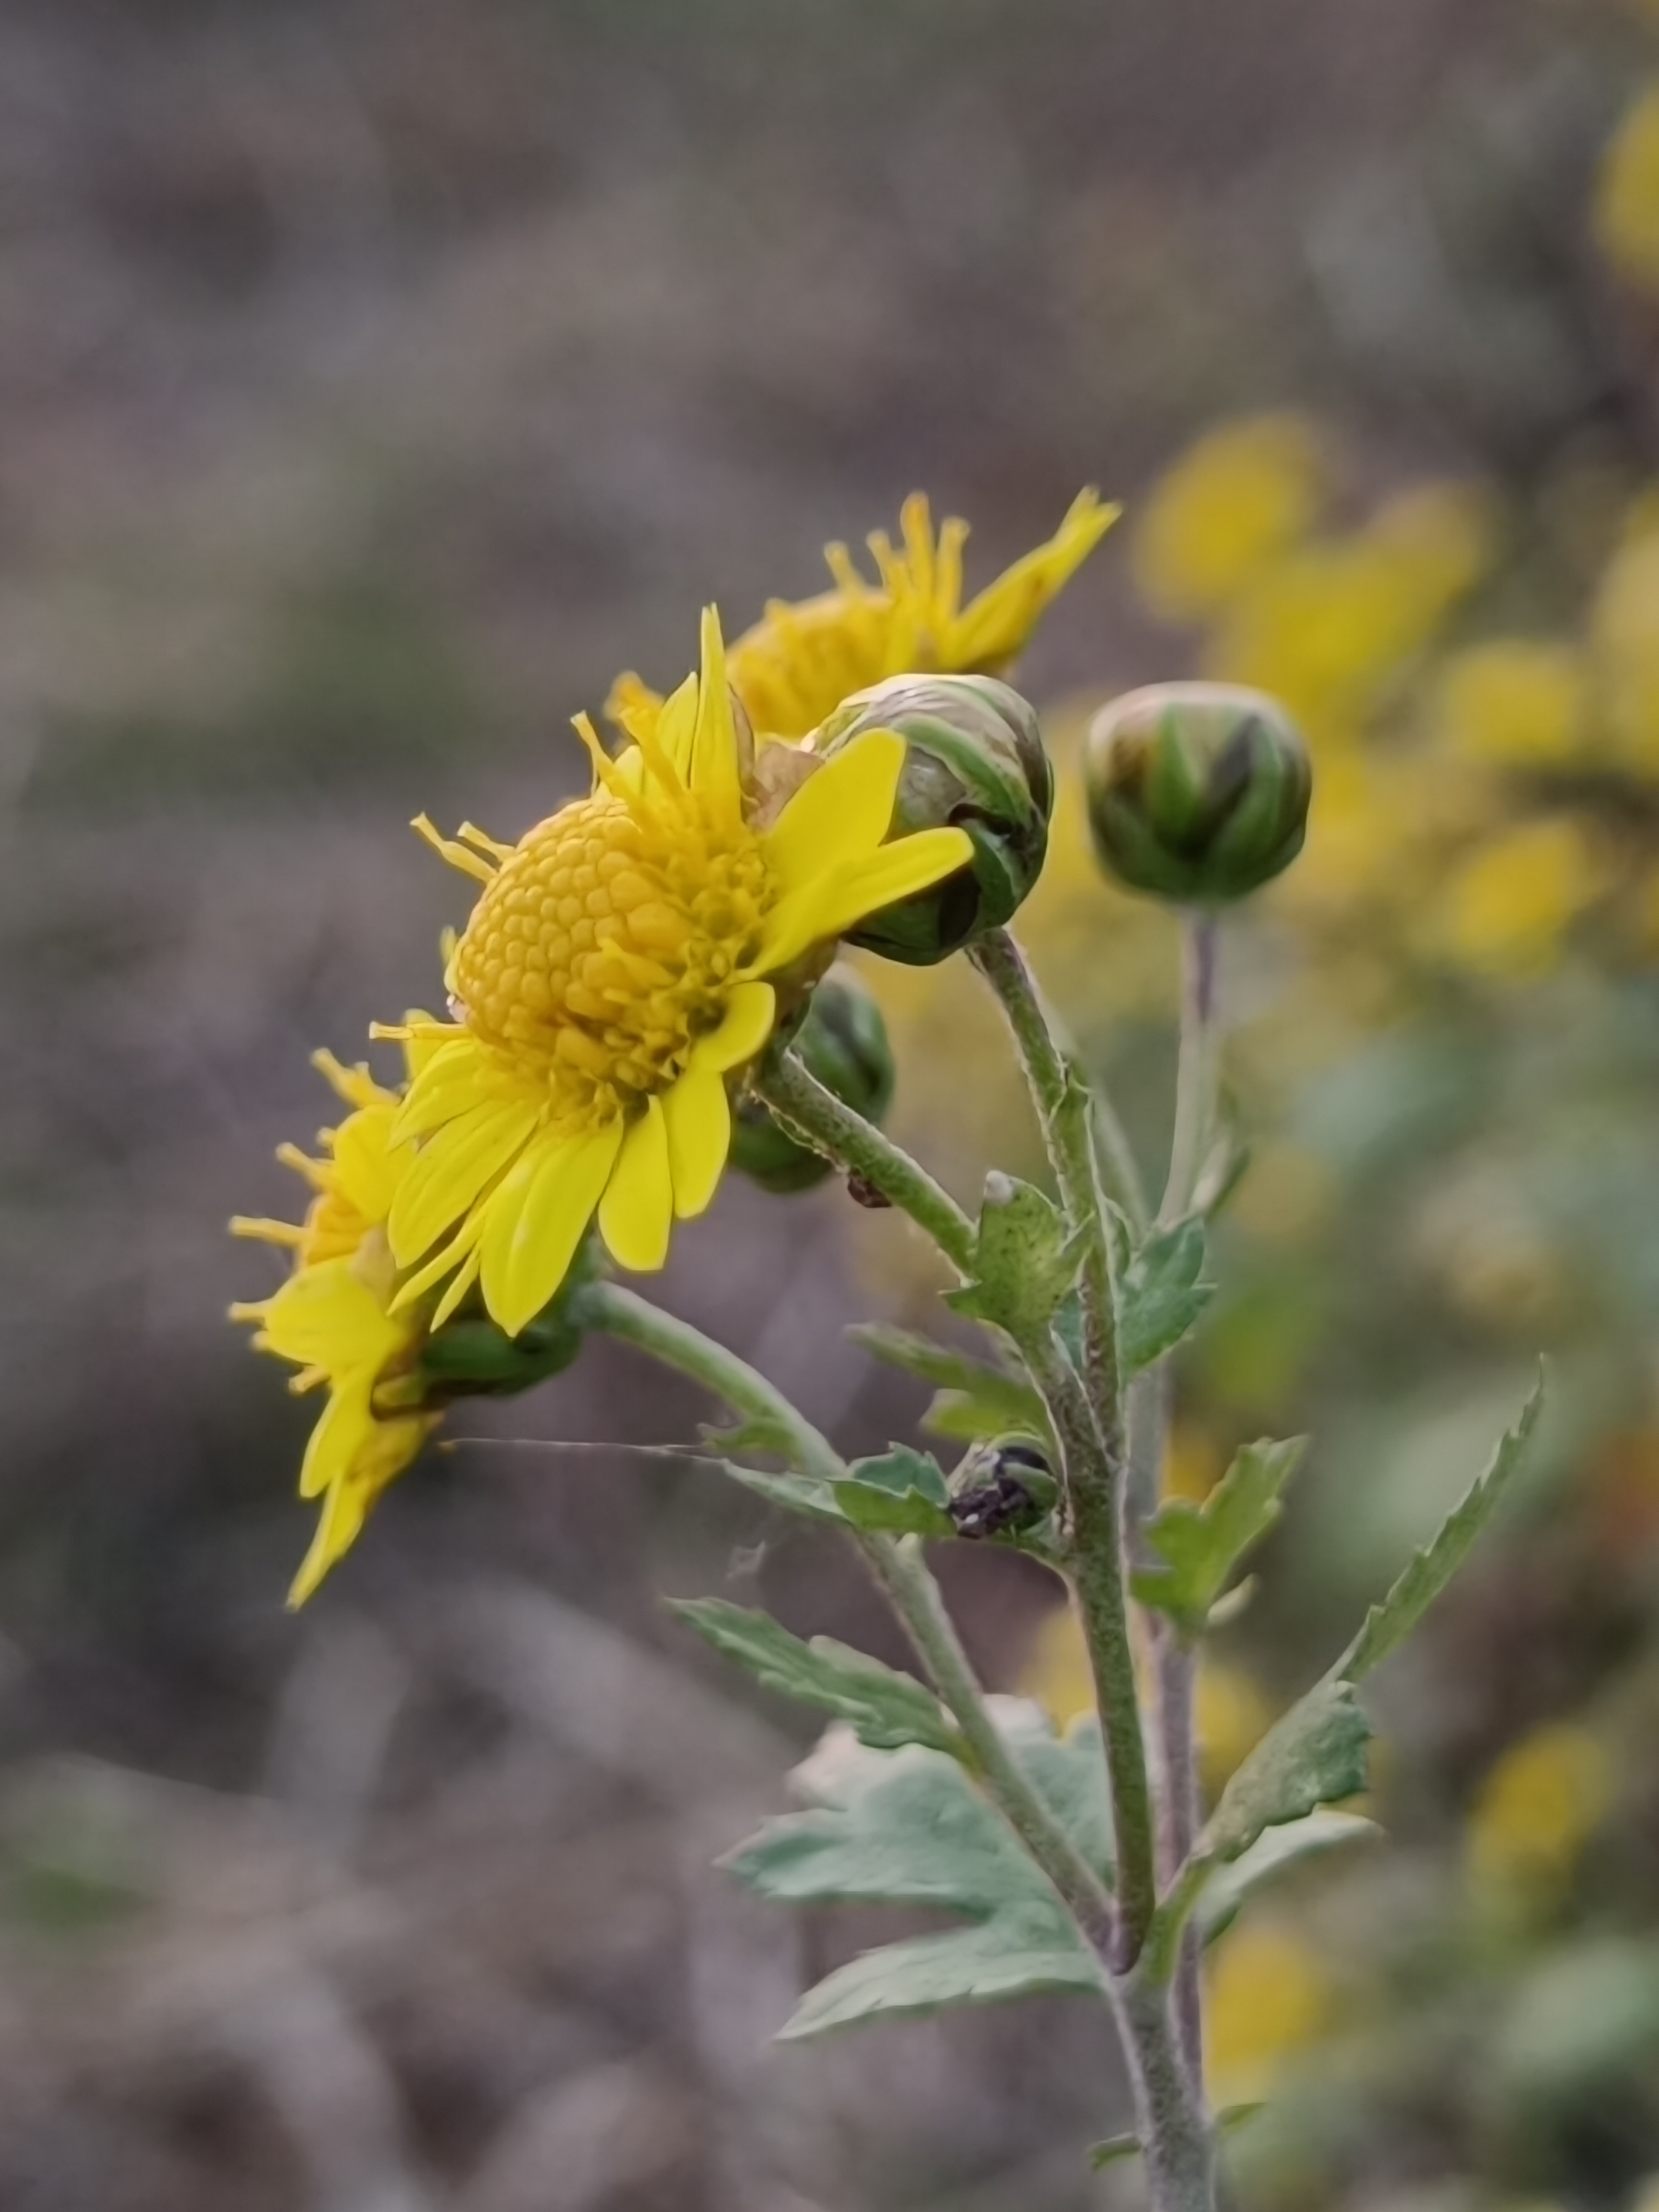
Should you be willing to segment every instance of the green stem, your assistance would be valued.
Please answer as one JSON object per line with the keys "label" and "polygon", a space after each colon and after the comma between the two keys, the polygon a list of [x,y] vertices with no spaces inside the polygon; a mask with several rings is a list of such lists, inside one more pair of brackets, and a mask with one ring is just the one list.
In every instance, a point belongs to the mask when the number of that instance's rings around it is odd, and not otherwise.
{"label": "green stem", "polygon": [[1215,2212],[1217,2180],[1212,2134],[1201,2107],[1194,2099],[1171,2020],[1168,1990],[1149,1977],[1139,1973],[1115,1984],[1114,1995],[1134,2091],[1141,2145],[1153,2212]]}
{"label": "green stem", "polygon": [[974,1224],[943,1188],[900,1148],[817,1080],[797,1055],[787,1051],[770,1055],[751,1078],[752,1088],[790,1135],[874,1188],[918,1222],[964,1278],[971,1273],[975,1244]]}
{"label": "green stem", "polygon": [[[904,1627],[928,1677],[959,1726],[989,1794],[1103,1955],[1109,1946],[1115,1917],[1111,1899],[1099,1875],[1083,1857],[1007,1750],[985,1707],[982,1693],[918,1546],[860,1533],[853,1539]],[[715,1340],[620,1285],[605,1281],[583,1292],[586,1322],[702,1383],[733,1409],[776,1430],[800,1471],[831,1481],[845,1480],[848,1470],[831,1445],[763,1376]]]}
{"label": "green stem", "polygon": [[859,1544],[880,1587],[898,1614],[933,1684],[959,1724],[990,1792],[1032,1856],[1049,1877],[1097,1951],[1109,1957],[1116,1918],[1111,1898],[1097,1872],[1086,1862],[1048,1808],[1011,1754],[987,1711],[979,1683],[945,1606],[937,1582],[927,1567],[918,1540],[863,1537]]}
{"label": "green stem", "polygon": [[846,1465],[829,1442],[764,1376],[714,1340],[617,1284],[600,1281],[581,1292],[581,1317],[589,1325],[631,1345],[702,1384],[735,1411],[776,1429],[788,1442],[790,1457],[802,1473],[832,1481],[846,1477]]}
{"label": "green stem", "polygon": [[1122,1528],[1126,1454],[1116,1340],[1112,1249],[1097,1176],[1088,1090],[1051,1030],[1033,979],[1013,939],[997,930],[975,941],[970,957],[999,999],[1012,1030],[1069,1223],[1086,1237],[1081,1283],[1087,1399],[1079,1409],[1074,1370],[1048,1346],[1021,1346],[1061,1434],[1074,1538],[1073,1578],[1093,1674],[1112,1788],[1121,1920],[1119,1966],[1133,1964],[1156,1907],[1154,1822],[1127,1610]]}
{"label": "green stem", "polygon": [[1182,1007],[1176,1085],[1176,1117],[1169,1176],[1158,1218],[1166,1225],[1179,1220],[1191,1210],[1213,1133],[1218,1073],[1215,1016],[1218,938],[1218,920],[1211,909],[1187,908],[1182,916]]}
{"label": "green stem", "polygon": [[[1158,1218],[1169,1226],[1191,1212],[1216,1125],[1219,1067],[1217,1026],[1218,924],[1212,910],[1189,908],[1182,916],[1183,983],[1174,1133],[1169,1175]],[[1171,1621],[1155,1614],[1150,1621],[1158,1786],[1158,1872],[1165,1893],[1179,1883],[1190,1859],[1200,1818],[1194,1735],[1195,1655]],[[1182,2057],[1200,2105],[1203,2098],[1201,1958],[1198,1932],[1178,1913],[1172,1965],[1176,2025]],[[1147,1395],[1133,1409],[1144,1434],[1136,1437],[1136,1503],[1142,1516],[1157,1509],[1172,1395],[1167,1365],[1144,1379]]]}

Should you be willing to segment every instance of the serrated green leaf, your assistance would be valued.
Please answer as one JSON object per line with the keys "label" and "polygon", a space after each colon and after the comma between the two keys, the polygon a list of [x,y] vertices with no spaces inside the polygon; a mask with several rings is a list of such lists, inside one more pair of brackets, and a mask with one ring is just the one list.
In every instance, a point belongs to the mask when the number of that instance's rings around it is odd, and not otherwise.
{"label": "serrated green leaf", "polygon": [[1544,1385],[1541,1376],[1514,1425],[1499,1442],[1488,1465],[1431,1541],[1413,1556],[1380,1604],[1370,1608],[1356,1638],[1332,1672],[1346,1681],[1357,1683],[1400,1646],[1456,1573],[1486,1525],[1519,1467],[1542,1405]]}
{"label": "serrated green leaf", "polygon": [[1119,1269],[1119,1358],[1121,1371],[1126,1380],[1159,1360],[1187,1335],[1213,1295],[1214,1285],[1200,1279],[1206,1250],[1202,1221],[1193,1217],[1168,1229],[1154,1229],[1137,1252]]}
{"label": "serrated green leaf", "polygon": [[882,1361],[935,1385],[938,1392],[921,1423],[930,1433],[968,1443],[1015,1431],[1042,1441],[1047,1435],[1046,1417],[1039,1395],[1026,1382],[997,1367],[939,1344],[923,1335],[878,1323],[850,1328],[848,1334]]}
{"label": "serrated green leaf", "polygon": [[750,1468],[730,1460],[723,1462],[725,1471],[736,1480],[770,1503],[803,1516],[845,1527],[848,1522],[839,1503],[840,1485],[819,1477],[773,1473]]}
{"label": "serrated green leaf", "polygon": [[1042,1993],[1100,1994],[1100,1973],[1091,1960],[1061,1937],[1048,1911],[1012,1906],[980,1926],[917,1938],[866,1953],[827,1977],[805,1997],[780,2033],[780,2039],[800,2039],[874,2019],[932,2013],[949,2005],[992,2002]]}
{"label": "serrated green leaf", "polygon": [[1069,1237],[1058,1208],[1035,1187],[994,1170],[988,1177],[976,1234],[973,1279],[963,1288],[945,1294],[945,1303],[958,1313],[1005,1328],[1018,1340],[1048,1328],[1079,1273],[1085,1246],[1083,1234]]}
{"label": "serrated green leaf", "polygon": [[955,1757],[961,1747],[957,1731],[935,1698],[919,1681],[832,1639],[820,1637],[804,1643],[767,1614],[718,1600],[675,1601],[672,1609],[716,1649],[747,1668],[764,1686],[845,1721],[865,1744],[883,1750],[919,1744]]}
{"label": "serrated green leaf", "polygon": [[943,1474],[931,1456],[904,1447],[896,1447],[887,1454],[852,1462],[847,1479],[836,1486],[836,1502],[848,1522],[864,1530],[949,1538],[956,1532],[948,1510],[950,1493]]}
{"label": "serrated green leaf", "polygon": [[[851,1962],[811,1991],[783,2033],[799,2039],[870,2019],[1045,1990],[1103,1993],[1100,1966],[1066,1911],[1002,1820],[955,1761],[923,1749],[878,1753],[861,1747],[835,1729],[796,1778],[819,1802],[809,1811],[773,1820],[725,1862],[741,1880],[769,1899],[793,1903],[851,1901],[939,1908],[976,1923],[878,1948]],[[1033,1709],[998,1699],[993,1711],[1011,1749],[1056,1811],[1069,1804],[1091,1835],[1104,1820],[1091,1796],[1104,1787],[1089,1775],[1104,1772],[1097,1741],[1079,1734],[1061,1742]]]}
{"label": "serrated green leaf", "polygon": [[1359,1842],[1377,1840],[1383,1832],[1375,1823],[1360,1816],[1322,1808],[1297,1820],[1267,1828],[1231,1863],[1218,1867],[1210,1876],[1200,1899],[1194,1918],[1206,1943],[1214,1939],[1230,1924],[1249,1896],[1301,1861]]}
{"label": "serrated green leaf", "polygon": [[1176,1498],[1166,1503],[1146,1527],[1146,1539],[1167,1564],[1139,1569],[1131,1578],[1134,1595],[1141,1603],[1169,1613],[1189,1634],[1200,1633],[1239,1559],[1273,1528],[1281,1513],[1280,1495],[1305,1449],[1305,1438],[1276,1442],[1263,1439],[1241,1449],[1225,1474],[1200,1505]]}
{"label": "serrated green leaf", "polygon": [[1328,1675],[1316,1684],[1273,1725],[1229,1781],[1198,1844],[1201,1856],[1224,1861],[1238,1859],[1267,1828],[1297,1820],[1321,1808],[1360,1793],[1367,1783],[1365,1749],[1371,1731],[1348,1682]]}

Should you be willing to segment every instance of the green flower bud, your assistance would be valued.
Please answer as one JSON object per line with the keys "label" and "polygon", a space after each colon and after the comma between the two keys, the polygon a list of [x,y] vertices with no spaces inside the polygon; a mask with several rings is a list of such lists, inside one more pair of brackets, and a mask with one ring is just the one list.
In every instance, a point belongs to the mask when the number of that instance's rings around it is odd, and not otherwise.
{"label": "green flower bud", "polygon": [[1302,849],[1311,788],[1311,763],[1300,736],[1281,707],[1267,695],[1238,687],[1194,682],[1146,687],[1111,702],[1094,719],[1087,739],[1085,775],[1091,825],[1097,854],[1108,872],[1132,888],[1184,902],[1211,905],[1243,896],[1279,874]]}
{"label": "green flower bud", "polygon": [[[873,997],[850,967],[836,965],[811,993],[793,1044],[812,1074],[840,1099],[872,1121],[881,1122],[891,1101],[896,1073],[884,1023]],[[810,1188],[832,1173],[831,1163],[785,1133],[759,1100],[744,1097],[735,1107],[730,1161],[769,1192],[787,1193]]]}
{"label": "green flower bud", "polygon": [[1054,782],[1036,712],[1018,692],[992,677],[969,675],[901,675],[850,696],[815,735],[814,750],[828,758],[866,730],[891,728],[906,738],[908,749],[890,830],[895,836],[939,826],[960,826],[974,845],[973,862],[924,893],[880,910],[848,934],[848,942],[905,964],[933,965],[981,932],[1006,923],[1034,886],[1045,858]]}
{"label": "green flower bud", "polygon": [[551,1302],[514,1337],[508,1335],[485,1313],[476,1292],[422,1344],[416,1373],[420,1387],[420,1402],[430,1406],[463,1396],[515,1395],[567,1370],[579,1355],[584,1337],[583,1297],[598,1270],[596,1240],[589,1235]]}

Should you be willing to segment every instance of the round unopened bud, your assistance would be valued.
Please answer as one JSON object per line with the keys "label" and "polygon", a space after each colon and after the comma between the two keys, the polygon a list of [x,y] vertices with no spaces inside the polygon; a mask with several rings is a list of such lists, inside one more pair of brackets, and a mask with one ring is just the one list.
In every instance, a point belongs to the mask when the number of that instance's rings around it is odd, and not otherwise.
{"label": "round unopened bud", "polygon": [[893,729],[906,739],[907,751],[890,830],[895,836],[945,825],[963,829],[974,847],[972,861],[928,890],[876,912],[849,933],[848,942],[905,964],[933,965],[983,931],[1007,922],[1033,887],[1044,863],[1054,781],[1036,712],[1018,692],[990,676],[899,675],[849,696],[815,735],[812,750],[827,758],[872,728]]}
{"label": "round unopened bud", "polygon": [[1146,687],[1112,702],[1095,719],[1088,733],[1085,774],[1090,820],[1096,851],[1107,871],[1129,887],[1190,904],[1215,904],[1243,896],[1279,874],[1302,849],[1311,789],[1311,764],[1303,740],[1282,708],[1267,695],[1239,687],[1195,682]]}
{"label": "round unopened bud", "polygon": [[581,1350],[584,1331],[583,1300],[597,1269],[596,1239],[586,1237],[554,1298],[515,1336],[509,1336],[488,1316],[475,1289],[453,1316],[427,1337],[421,1348],[416,1370],[422,1403],[430,1405],[464,1396],[509,1396],[533,1387],[570,1367]]}
{"label": "round unopened bud", "polygon": [[[793,1047],[817,1080],[866,1120],[879,1123],[890,1103],[895,1081],[894,1062],[883,1017],[872,996],[851,968],[837,964],[811,992]],[[833,1172],[831,1163],[786,1133],[758,1099],[744,1097],[734,1109],[730,1162],[770,1192],[788,1193],[810,1188]]]}

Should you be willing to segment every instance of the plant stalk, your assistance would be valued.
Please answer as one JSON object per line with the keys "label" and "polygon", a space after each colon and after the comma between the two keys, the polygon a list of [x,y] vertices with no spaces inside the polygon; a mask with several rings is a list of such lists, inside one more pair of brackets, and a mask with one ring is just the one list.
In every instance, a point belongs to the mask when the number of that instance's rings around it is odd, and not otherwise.
{"label": "plant stalk", "polygon": [[[1111,1941],[1115,1918],[1112,1899],[1098,1871],[1088,1863],[1008,1751],[990,1717],[976,1679],[918,1545],[889,1537],[849,1531],[878,1585],[900,1619],[928,1678],[962,1730],[986,1790],[1103,1957]],[[584,1316],[589,1323],[704,1385],[734,1410],[775,1428],[800,1471],[832,1482],[847,1479],[848,1468],[829,1443],[767,1378],[712,1338],[617,1284],[596,1283],[584,1293]]]}

